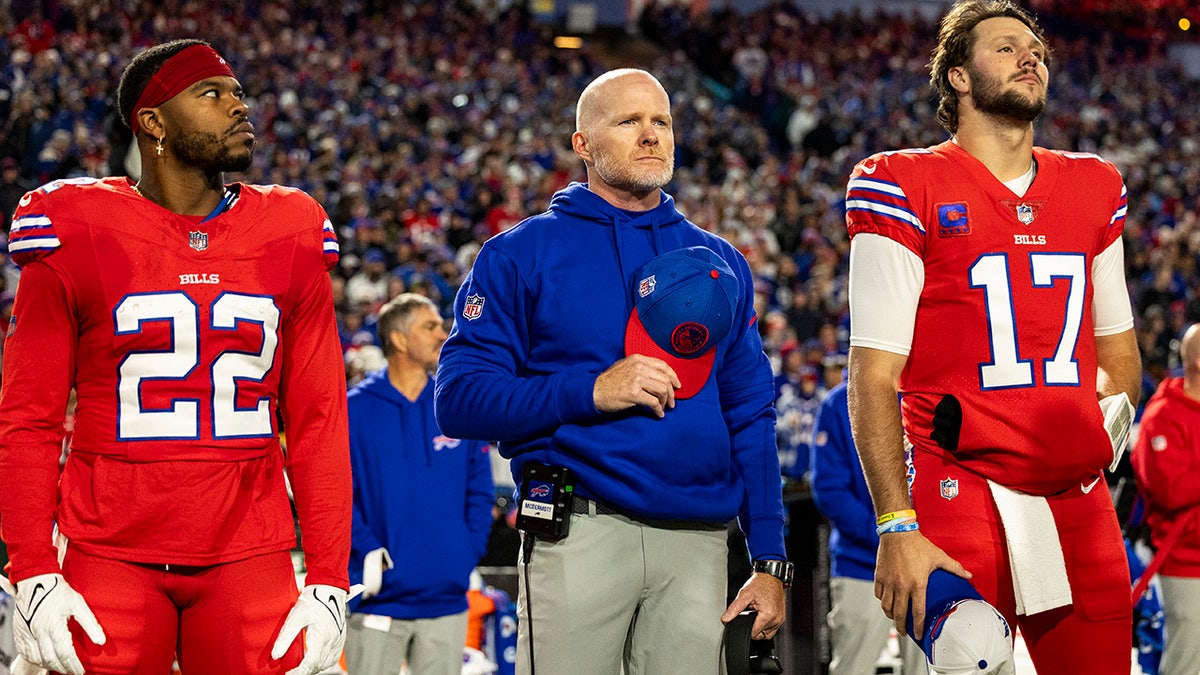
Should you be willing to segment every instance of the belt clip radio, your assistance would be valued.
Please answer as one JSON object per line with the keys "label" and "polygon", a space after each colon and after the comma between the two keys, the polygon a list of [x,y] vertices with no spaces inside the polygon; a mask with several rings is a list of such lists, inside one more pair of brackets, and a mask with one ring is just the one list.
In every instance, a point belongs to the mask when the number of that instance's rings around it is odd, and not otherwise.
{"label": "belt clip radio", "polygon": [[546,540],[555,541],[566,537],[569,531],[574,491],[574,478],[566,466],[553,466],[530,461],[523,465],[519,505],[516,521],[516,528],[524,532]]}

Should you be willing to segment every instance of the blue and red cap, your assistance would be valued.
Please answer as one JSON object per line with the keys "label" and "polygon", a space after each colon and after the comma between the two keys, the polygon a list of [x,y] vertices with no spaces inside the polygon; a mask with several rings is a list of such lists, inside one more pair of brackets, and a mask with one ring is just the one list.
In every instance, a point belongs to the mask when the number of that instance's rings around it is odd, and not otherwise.
{"label": "blue and red cap", "polygon": [[930,574],[926,591],[926,610],[923,636],[914,635],[912,613],[908,614],[907,633],[921,648],[926,655],[932,675],[1008,675],[1014,672],[1013,655],[1013,636],[1007,621],[991,604],[987,603],[969,581],[938,568]]}
{"label": "blue and red cap", "polygon": [[729,265],[711,249],[698,246],[670,251],[651,260],[637,270],[633,292],[634,308],[628,321],[625,334],[625,355],[641,354],[663,360],[674,370],[682,384],[675,394],[677,399],[689,398],[697,394],[709,380],[715,358],[716,348],[732,328],[741,286]]}

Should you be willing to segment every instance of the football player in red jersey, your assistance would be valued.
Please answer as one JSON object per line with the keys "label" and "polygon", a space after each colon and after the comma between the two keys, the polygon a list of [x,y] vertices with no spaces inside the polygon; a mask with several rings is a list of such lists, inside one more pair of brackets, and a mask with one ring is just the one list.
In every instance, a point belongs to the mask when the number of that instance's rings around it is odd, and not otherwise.
{"label": "football player in red jersey", "polygon": [[[857,164],[848,183],[847,220],[852,241],[850,278],[851,334],[849,390],[853,432],[878,516],[881,536],[875,579],[876,596],[901,632],[911,610],[919,627],[924,621],[925,580],[936,567],[970,578],[982,595],[1022,631],[1039,672],[1128,674],[1131,651],[1129,577],[1119,527],[1102,475],[1123,450],[1122,415],[1126,429],[1139,388],[1140,364],[1125,281],[1121,237],[1127,203],[1123,181],[1114,166],[1094,155],[1051,151],[1033,145],[1033,123],[1046,105],[1049,53],[1043,33],[1031,16],[1006,0],[969,0],[954,5],[943,19],[931,64],[931,81],[940,96],[939,120],[953,138],[930,148],[876,154]],[[906,481],[906,443],[911,445],[912,485]]]}
{"label": "football player in red jersey", "polygon": [[[201,40],[179,40],[147,49],[129,63],[118,87],[118,106],[136,136],[142,163],[142,177],[56,181],[24,195],[15,215],[9,250],[23,269],[8,338],[0,403],[0,516],[17,592],[16,644],[25,660],[66,673],[166,673],[177,656],[184,673],[317,673],[337,661],[344,639],[351,504],[345,383],[327,269],[337,262],[338,243],[323,208],[303,192],[278,186],[224,184],[222,172],[248,169],[255,140],[241,86],[223,57]],[[308,585],[298,594],[290,553],[296,537],[285,475],[291,486],[303,536]],[[71,448],[60,474],[59,458],[64,408],[73,387],[79,401]]]}

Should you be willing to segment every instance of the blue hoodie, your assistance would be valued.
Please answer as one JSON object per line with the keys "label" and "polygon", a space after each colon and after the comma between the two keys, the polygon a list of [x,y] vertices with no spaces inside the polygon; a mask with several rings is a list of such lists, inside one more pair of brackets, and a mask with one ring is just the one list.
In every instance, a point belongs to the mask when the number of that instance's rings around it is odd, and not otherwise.
{"label": "blue hoodie", "polygon": [[831,576],[873,580],[879,541],[875,528],[875,512],[851,432],[846,384],[844,380],[828,392],[819,409],[811,443],[811,488],[816,505],[832,524],[829,546],[831,557]]}
{"label": "blue hoodie", "polygon": [[[549,209],[486,242],[455,299],[455,326],[442,350],[437,385],[437,413],[440,426],[453,436],[497,440],[518,481],[526,460],[569,466],[577,478],[577,493],[646,519],[677,519],[725,522],[738,515],[754,558],[784,558],[781,486],[775,440],[772,375],[755,324],[752,277],[746,261],[728,242],[688,222],[665,193],[659,206],[643,213],[620,210],[577,182],[554,195]],[[632,307],[635,270],[658,254],[690,246],[707,246],[728,262],[742,285],[733,329],[718,345],[713,375],[696,397],[678,401],[662,420],[643,407],[607,414],[596,410],[592,394],[597,376],[624,356],[624,332]]]}
{"label": "blue hoodie", "polygon": [[492,522],[492,508],[495,498],[487,444],[450,438],[440,432],[434,417],[434,388],[432,379],[415,402],[407,400],[391,383],[385,369],[376,372],[348,392],[351,459],[354,489],[350,573],[351,584],[361,582],[364,555],[374,549],[387,548],[395,566],[384,574],[379,595],[350,603],[351,611],[408,619],[433,618],[466,611],[469,575],[485,551]]}

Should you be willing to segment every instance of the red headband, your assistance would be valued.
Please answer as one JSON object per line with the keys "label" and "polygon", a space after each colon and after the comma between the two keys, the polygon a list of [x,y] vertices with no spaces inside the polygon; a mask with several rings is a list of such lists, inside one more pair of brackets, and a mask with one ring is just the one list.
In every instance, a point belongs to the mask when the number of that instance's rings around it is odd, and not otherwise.
{"label": "red headband", "polygon": [[158,106],[172,98],[193,84],[207,77],[222,76],[234,77],[232,70],[226,61],[210,46],[202,44],[195,44],[184,49],[167,59],[149,81],[135,104],[131,114],[130,125],[134,135],[139,131],[138,113],[141,109]]}

